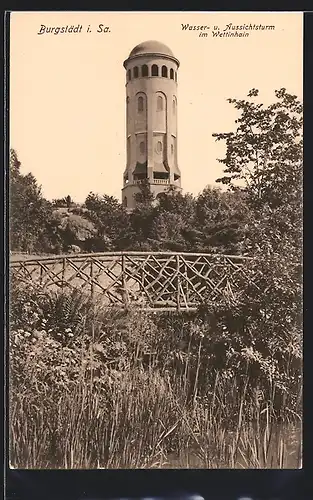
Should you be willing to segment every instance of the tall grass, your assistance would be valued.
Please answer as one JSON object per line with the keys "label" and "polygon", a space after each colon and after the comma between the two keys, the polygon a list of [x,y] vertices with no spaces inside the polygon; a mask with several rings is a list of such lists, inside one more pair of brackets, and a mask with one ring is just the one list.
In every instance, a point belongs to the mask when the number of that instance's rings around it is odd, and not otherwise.
{"label": "tall grass", "polygon": [[[45,400],[38,401],[36,396],[17,394],[11,400],[11,463],[17,468],[42,468],[150,468],[154,467],[255,468],[298,468],[301,462],[301,448],[300,435],[296,427],[279,425],[275,419],[269,417],[265,425],[256,426],[253,422],[247,422],[241,413],[236,432],[228,429],[218,409],[212,412],[212,405],[205,409],[199,401],[188,405],[184,404],[185,396],[158,373],[133,370],[122,375],[107,392],[94,384],[79,384],[73,392],[60,395],[51,393]],[[242,406],[242,401],[238,395],[237,405]],[[225,383],[220,389],[229,390]]]}
{"label": "tall grass", "polygon": [[[59,329],[55,317],[51,319],[54,329],[48,328],[49,308],[55,305],[51,297],[35,311],[37,325],[43,318],[45,327],[39,336],[34,336],[35,327],[21,328],[14,319],[11,328],[10,444],[10,459],[12,466],[20,468],[242,468],[296,468],[301,466],[300,409],[295,407],[290,411],[291,402],[285,398],[284,407],[277,411],[276,383],[262,385],[262,378],[253,381],[248,361],[243,370],[230,377],[229,366],[210,369],[210,358],[203,334],[193,320],[184,324],[175,322],[175,332],[161,328],[157,320],[142,312],[136,313],[108,315],[98,307],[90,319],[90,304],[80,308],[80,333],[73,337],[63,317],[72,318],[67,303],[63,316],[59,306]],[[299,394],[293,396],[301,402],[300,387]]]}

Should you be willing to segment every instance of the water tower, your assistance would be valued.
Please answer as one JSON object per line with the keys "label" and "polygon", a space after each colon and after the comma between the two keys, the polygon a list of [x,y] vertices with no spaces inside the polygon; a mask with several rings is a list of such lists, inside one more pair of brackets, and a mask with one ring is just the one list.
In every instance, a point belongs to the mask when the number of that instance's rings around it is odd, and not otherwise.
{"label": "water tower", "polygon": [[130,52],[129,56],[124,62],[126,73],[126,126],[127,160],[123,178],[122,200],[125,207],[133,210],[135,203],[134,194],[140,191],[140,183],[148,182],[151,191],[156,197],[160,193],[166,191],[170,185],[181,190],[181,175],[177,160],[177,73],[179,66],[179,62],[167,46],[157,41],[146,41],[138,45]]}

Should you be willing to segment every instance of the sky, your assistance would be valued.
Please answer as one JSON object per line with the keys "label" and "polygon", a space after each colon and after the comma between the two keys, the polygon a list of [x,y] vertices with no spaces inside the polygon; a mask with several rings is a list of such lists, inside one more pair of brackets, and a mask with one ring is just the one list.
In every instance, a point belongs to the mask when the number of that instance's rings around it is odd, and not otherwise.
{"label": "sky", "polygon": [[[123,63],[135,45],[147,40],[157,40],[168,45],[180,62],[178,74],[178,161],[182,176],[183,191],[196,195],[208,185],[216,185],[215,180],[222,175],[222,165],[216,160],[224,156],[226,144],[214,140],[212,133],[233,131],[238,112],[227,102],[228,98],[244,99],[252,87],[260,90],[260,102],[268,105],[275,100],[274,91],[284,87],[302,99],[303,51],[303,17],[302,13],[179,12],[13,12],[11,16],[10,37],[10,147],[15,149],[22,164],[22,173],[31,172],[42,187],[43,195],[49,199],[60,198],[70,194],[74,201],[82,203],[90,192],[112,195],[121,200],[122,179],[126,163],[125,92],[125,71]],[[230,23],[234,25],[253,24],[274,25],[276,30],[251,30],[248,37],[213,37],[214,26],[218,26],[221,33]],[[49,27],[82,26],[80,33],[38,34],[42,25]],[[182,30],[182,24],[210,26],[207,37],[200,37],[197,30]],[[99,24],[109,28],[110,32],[97,32]]]}

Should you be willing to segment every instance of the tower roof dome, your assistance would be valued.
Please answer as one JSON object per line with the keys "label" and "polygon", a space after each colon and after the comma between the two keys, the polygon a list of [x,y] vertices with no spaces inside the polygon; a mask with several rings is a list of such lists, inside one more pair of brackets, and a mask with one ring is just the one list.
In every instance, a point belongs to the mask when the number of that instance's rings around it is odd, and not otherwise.
{"label": "tower roof dome", "polygon": [[172,51],[168,46],[161,42],[153,40],[149,40],[141,43],[134,47],[131,51],[126,61],[124,61],[124,67],[127,60],[142,56],[156,55],[165,57],[174,60],[179,67],[179,61],[175,57]]}
{"label": "tower roof dome", "polygon": [[139,56],[137,55],[153,54],[157,53],[158,54],[163,54],[172,57],[174,57],[174,55],[170,48],[164,44],[158,41],[153,40],[149,40],[141,43],[134,47],[130,53],[129,57]]}

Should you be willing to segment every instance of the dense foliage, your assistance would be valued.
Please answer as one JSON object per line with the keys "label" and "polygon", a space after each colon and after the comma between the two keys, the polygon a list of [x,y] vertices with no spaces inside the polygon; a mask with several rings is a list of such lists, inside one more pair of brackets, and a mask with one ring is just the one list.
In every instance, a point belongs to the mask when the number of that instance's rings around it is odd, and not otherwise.
{"label": "dense foliage", "polygon": [[269,318],[265,329],[258,331],[265,319],[252,314],[246,319],[247,311],[222,308],[209,316],[207,311],[187,315],[165,314],[160,316],[137,311],[108,313],[81,293],[61,293],[51,292],[13,282],[11,290],[10,373],[11,386],[10,405],[11,464],[20,467],[144,467],[297,467],[300,463],[298,426],[301,418],[301,349],[298,339],[281,331],[274,332],[286,338],[273,337],[273,318]]}
{"label": "dense foliage", "polygon": [[[52,204],[44,200],[34,178],[20,173],[20,165],[13,150],[11,157],[11,249],[32,252],[67,252],[74,244],[84,251],[127,250],[160,250],[218,252],[253,256],[247,270],[258,288],[244,282],[237,294],[229,294],[218,304],[204,304],[196,313],[152,315],[139,311],[109,315],[83,295],[49,292],[12,282],[10,347],[11,359],[11,432],[14,463],[25,466],[85,467],[91,466],[124,467],[163,466],[172,452],[176,458],[183,453],[182,466],[227,467],[282,467],[286,456],[291,453],[283,435],[278,436],[278,449],[272,442],[278,424],[301,421],[302,304],[302,104],[284,89],[277,91],[275,103],[265,108],[259,101],[258,91],[252,88],[246,100],[229,99],[239,112],[235,132],[213,134],[217,140],[226,142],[225,158],[220,159],[225,175],[218,180],[227,190],[206,187],[197,197],[170,189],[155,202],[146,184],[137,196],[138,207],[130,213],[113,197],[90,193],[82,206],[75,205],[69,196]],[[198,457],[196,463],[188,462],[189,450]],[[37,453],[31,455],[27,450],[31,441]],[[299,467],[300,457],[288,466]]]}

